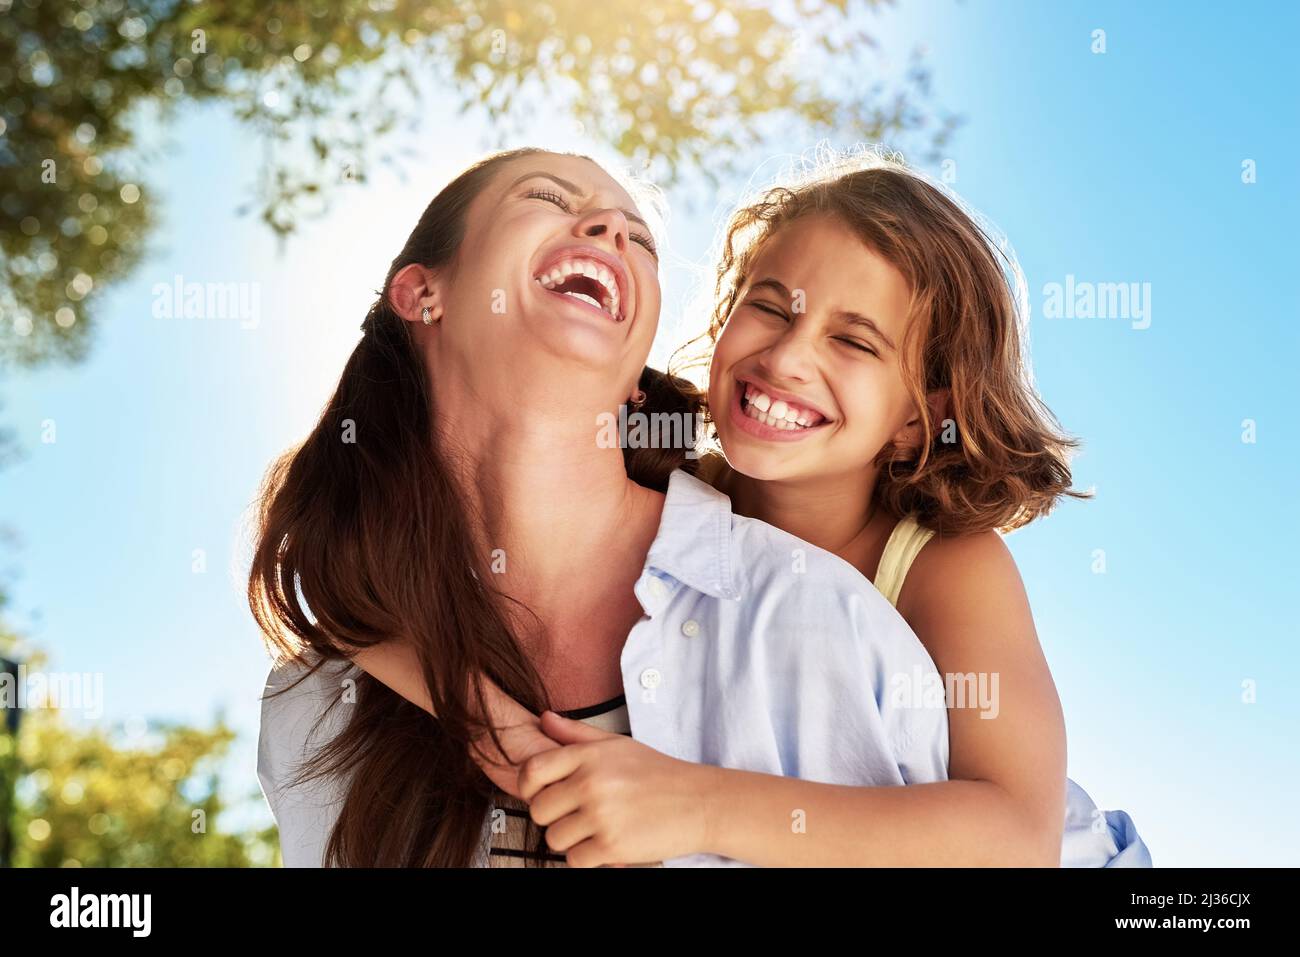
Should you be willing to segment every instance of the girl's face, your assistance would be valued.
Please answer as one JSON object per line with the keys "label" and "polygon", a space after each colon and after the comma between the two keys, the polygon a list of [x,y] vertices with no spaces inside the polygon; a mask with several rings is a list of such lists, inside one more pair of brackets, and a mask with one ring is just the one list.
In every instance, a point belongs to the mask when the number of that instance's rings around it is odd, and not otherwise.
{"label": "girl's face", "polygon": [[578,402],[585,408],[589,400],[612,408],[633,390],[648,355],[657,326],[660,304],[658,265],[649,232],[627,191],[598,165],[584,158],[541,153],[508,161],[469,206],[464,239],[451,274],[436,280],[443,318],[432,349],[435,387],[449,378],[439,374],[451,366],[477,405],[507,404],[520,416],[547,414]]}
{"label": "girl's face", "polygon": [[716,345],[710,369],[709,403],[727,461],[739,473],[765,482],[868,473],[878,452],[913,420],[917,414],[903,381],[899,355],[907,314],[910,289],[901,273],[832,216],[808,215],[780,229],[761,249]]}

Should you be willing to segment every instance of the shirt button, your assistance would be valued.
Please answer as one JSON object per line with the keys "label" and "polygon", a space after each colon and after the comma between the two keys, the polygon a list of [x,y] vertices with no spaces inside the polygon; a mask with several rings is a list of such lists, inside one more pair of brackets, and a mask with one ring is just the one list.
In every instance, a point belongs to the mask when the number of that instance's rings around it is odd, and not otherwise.
{"label": "shirt button", "polygon": [[698,635],[700,631],[699,623],[692,619],[684,622],[681,629],[683,634],[687,637],[694,637]]}
{"label": "shirt button", "polygon": [[666,589],[663,583],[658,579],[653,579],[650,584],[650,590],[653,596],[660,598],[665,597]]}
{"label": "shirt button", "polygon": [[661,680],[661,674],[657,669],[651,668],[644,669],[639,677],[640,683],[644,688],[652,689],[658,686]]}

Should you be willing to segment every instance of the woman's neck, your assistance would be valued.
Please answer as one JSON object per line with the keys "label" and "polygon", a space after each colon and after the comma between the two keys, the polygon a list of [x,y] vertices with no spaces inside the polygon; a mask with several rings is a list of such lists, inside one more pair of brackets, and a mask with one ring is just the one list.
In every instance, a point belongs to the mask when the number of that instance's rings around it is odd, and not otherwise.
{"label": "woman's neck", "polygon": [[[597,410],[527,405],[497,411],[454,402],[439,410],[440,421],[455,424],[447,434],[453,473],[467,497],[471,526],[486,565],[499,577],[492,583],[501,593],[526,607],[531,615],[516,621],[521,639],[546,675],[546,662],[591,661],[596,649],[615,652],[608,658],[617,676],[618,651],[641,611],[632,590],[659,525],[664,497],[629,480],[620,449],[598,446]],[[583,705],[590,688],[575,688],[573,693]],[[542,624],[540,635],[531,614]]]}
{"label": "woman's neck", "polygon": [[520,424],[498,423],[489,446],[466,459],[465,480],[476,506],[476,530],[489,550],[501,548],[519,558],[529,577],[542,586],[556,584],[575,567],[585,569],[582,577],[589,577],[594,566],[586,563],[595,556],[610,558],[638,553],[628,542],[638,538],[637,529],[650,535],[638,551],[642,559],[657,529],[657,508],[651,524],[649,506],[663,497],[632,482],[627,476],[621,450],[597,448],[593,414],[591,428],[567,429],[557,422]]}

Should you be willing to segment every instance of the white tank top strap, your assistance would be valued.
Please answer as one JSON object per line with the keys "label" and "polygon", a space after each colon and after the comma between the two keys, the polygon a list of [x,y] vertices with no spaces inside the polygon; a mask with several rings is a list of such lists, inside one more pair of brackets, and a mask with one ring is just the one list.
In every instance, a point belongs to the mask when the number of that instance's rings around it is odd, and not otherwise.
{"label": "white tank top strap", "polygon": [[921,549],[936,533],[919,525],[912,516],[906,516],[895,525],[885,546],[876,573],[874,584],[880,593],[896,606],[903,583],[912,563]]}

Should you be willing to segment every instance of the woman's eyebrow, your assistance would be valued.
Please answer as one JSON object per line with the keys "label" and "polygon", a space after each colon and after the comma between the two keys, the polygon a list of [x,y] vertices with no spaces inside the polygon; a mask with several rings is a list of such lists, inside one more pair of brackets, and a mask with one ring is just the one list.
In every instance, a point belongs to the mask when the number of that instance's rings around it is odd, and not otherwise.
{"label": "woman's eyebrow", "polygon": [[[543,171],[533,171],[520,176],[508,187],[507,191],[511,190],[522,182],[532,178],[545,178],[557,184],[571,194],[581,199],[585,200],[589,194],[573,183],[556,175]],[[628,220],[636,223],[648,230],[648,224],[637,214],[627,209],[621,209],[621,211]]]}

